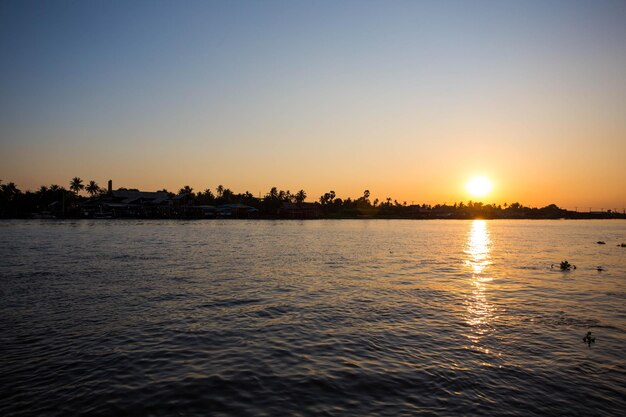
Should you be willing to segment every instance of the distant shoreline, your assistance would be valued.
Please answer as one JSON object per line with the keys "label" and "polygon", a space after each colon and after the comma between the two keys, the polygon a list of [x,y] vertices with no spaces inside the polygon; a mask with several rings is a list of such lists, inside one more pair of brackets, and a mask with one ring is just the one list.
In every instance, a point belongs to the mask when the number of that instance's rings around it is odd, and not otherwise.
{"label": "distant shoreline", "polygon": [[529,217],[527,218],[514,217],[508,218],[501,217],[497,218],[484,218],[480,217],[470,218],[435,217],[423,218],[391,217],[335,217],[301,218],[262,217],[252,218],[152,218],[130,217],[107,218],[105,219],[80,217],[50,218],[26,217],[8,217],[0,218],[0,222],[17,220],[28,221],[45,221],[49,222],[68,221],[101,221],[105,222],[118,221],[137,221],[137,220],[154,222],[155,221],[220,221],[224,220],[231,221],[314,221],[324,221],[329,220],[333,221],[350,220],[396,220],[429,221],[441,220],[452,221],[463,221],[486,220],[494,221],[503,220],[513,220],[517,221],[528,220],[538,221],[543,220],[550,220],[554,221],[569,220],[579,221],[583,220],[626,220],[626,216],[622,215],[621,217],[572,217],[550,218]]}
{"label": "distant shoreline", "polygon": [[[57,185],[41,186],[39,190],[22,192],[14,183],[0,183],[0,218],[39,219],[153,219],[157,220],[168,219],[270,219],[365,219],[460,220],[483,219],[569,219],[573,220],[598,219],[626,219],[626,213],[614,209],[584,212],[567,210],[552,204],[540,208],[524,206],[518,202],[498,204],[486,204],[474,201],[437,204],[410,204],[387,198],[383,201],[376,199],[370,200],[370,190],[364,190],[363,195],[357,198],[340,198],[332,190],[322,195],[314,202],[307,202],[307,193],[303,190],[293,193],[273,187],[263,196],[256,197],[249,192],[237,193],[221,185],[217,187],[215,193],[209,189],[198,192],[186,185],[176,193],[163,190],[151,192],[124,188],[113,189],[112,180],[108,181],[106,190],[92,180],[85,186],[82,179],[75,177],[70,182],[70,190]],[[79,195],[84,189],[91,197]]]}

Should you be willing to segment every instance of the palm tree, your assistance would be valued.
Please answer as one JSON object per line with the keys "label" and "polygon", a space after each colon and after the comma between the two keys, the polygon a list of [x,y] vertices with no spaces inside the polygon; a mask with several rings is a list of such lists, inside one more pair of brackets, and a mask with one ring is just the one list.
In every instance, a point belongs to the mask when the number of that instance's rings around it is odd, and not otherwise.
{"label": "palm tree", "polygon": [[297,203],[303,203],[307,196],[306,192],[302,189],[296,193],[295,198]]}
{"label": "palm tree", "polygon": [[78,195],[79,191],[84,189],[86,187],[83,185],[83,181],[82,179],[78,177],[74,177],[70,182],[70,189],[76,193]]}
{"label": "palm tree", "polygon": [[193,188],[187,185],[184,186],[184,187],[180,189],[178,193],[179,195],[186,194],[193,194]]}
{"label": "palm tree", "polygon": [[228,202],[234,202],[234,199],[235,195],[233,191],[228,188],[224,188],[223,192],[222,193],[221,198]]}
{"label": "palm tree", "polygon": [[222,185],[218,185],[218,187],[216,189],[217,195],[218,197],[222,197],[223,191],[224,191],[224,187]]}
{"label": "palm tree", "polygon": [[6,199],[10,201],[14,199],[16,195],[20,194],[21,192],[17,187],[15,183],[11,182],[10,182],[6,184],[0,184],[0,193],[4,194],[5,197],[6,195]]}
{"label": "palm tree", "polygon": [[100,188],[97,183],[93,180],[91,180],[85,189],[92,197],[97,194],[100,190]]}
{"label": "palm tree", "polygon": [[207,188],[204,192],[198,192],[197,196],[198,198],[198,202],[201,204],[211,204],[214,202],[215,198],[214,194],[212,193],[211,189]]}
{"label": "palm tree", "polygon": [[207,188],[206,190],[205,188],[204,194],[206,197],[208,199],[212,201],[215,197],[212,192],[211,189]]}

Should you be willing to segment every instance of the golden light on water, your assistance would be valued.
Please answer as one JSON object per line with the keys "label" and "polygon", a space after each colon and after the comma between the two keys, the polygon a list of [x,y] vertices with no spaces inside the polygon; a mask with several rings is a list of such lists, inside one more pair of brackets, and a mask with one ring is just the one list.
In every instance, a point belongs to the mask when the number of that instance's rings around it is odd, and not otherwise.
{"label": "golden light on water", "polygon": [[489,349],[484,349],[477,345],[483,336],[487,334],[491,328],[491,323],[494,317],[494,306],[488,301],[488,285],[493,279],[487,274],[488,268],[491,263],[490,258],[491,241],[486,220],[474,220],[471,225],[466,246],[465,254],[467,255],[466,266],[471,269],[472,274],[470,284],[472,286],[471,291],[466,303],[467,313],[466,321],[471,327],[471,331],[468,336],[476,348],[482,349],[485,353],[489,353]]}
{"label": "golden light on water", "polygon": [[467,244],[467,248],[465,252],[469,257],[467,264],[472,268],[474,275],[480,275],[486,267],[490,264],[489,255],[491,242],[487,227],[487,222],[484,220],[474,220],[471,227]]}
{"label": "golden light on water", "polygon": [[489,194],[493,187],[492,182],[487,178],[483,176],[474,177],[467,183],[466,188],[469,194],[473,197],[483,197]]}

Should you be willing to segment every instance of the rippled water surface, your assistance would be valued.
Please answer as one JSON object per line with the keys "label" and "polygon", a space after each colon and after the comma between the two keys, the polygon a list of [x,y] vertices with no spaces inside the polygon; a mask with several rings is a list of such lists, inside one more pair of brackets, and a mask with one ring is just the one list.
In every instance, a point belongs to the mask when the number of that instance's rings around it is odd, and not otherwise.
{"label": "rippled water surface", "polygon": [[[8,221],[0,222],[0,415],[181,416],[386,415],[624,415],[626,411],[626,249],[616,246],[626,240],[626,221],[227,221]],[[565,273],[549,266],[565,259],[578,267]],[[588,330],[597,340],[589,347],[581,340]]]}

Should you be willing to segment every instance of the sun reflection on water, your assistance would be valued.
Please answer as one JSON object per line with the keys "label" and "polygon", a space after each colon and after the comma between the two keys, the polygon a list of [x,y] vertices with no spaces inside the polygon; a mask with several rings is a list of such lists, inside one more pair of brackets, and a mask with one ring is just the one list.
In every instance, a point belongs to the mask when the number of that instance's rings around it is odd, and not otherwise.
{"label": "sun reflection on water", "polygon": [[490,264],[489,255],[491,242],[486,221],[484,220],[474,220],[471,227],[468,238],[467,247],[465,253],[470,256],[466,262],[472,269],[475,276],[481,275],[486,267]]}
{"label": "sun reflection on water", "polygon": [[467,256],[465,263],[472,273],[471,282],[471,292],[466,302],[467,313],[466,317],[466,321],[472,329],[468,336],[474,347],[488,354],[490,350],[478,344],[492,329],[492,322],[494,318],[494,306],[489,302],[488,297],[489,284],[492,280],[488,273],[491,263],[490,259],[491,241],[489,232],[486,220],[474,220],[469,231],[467,244],[464,252]]}

